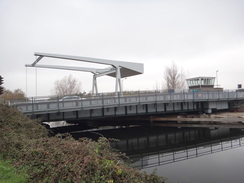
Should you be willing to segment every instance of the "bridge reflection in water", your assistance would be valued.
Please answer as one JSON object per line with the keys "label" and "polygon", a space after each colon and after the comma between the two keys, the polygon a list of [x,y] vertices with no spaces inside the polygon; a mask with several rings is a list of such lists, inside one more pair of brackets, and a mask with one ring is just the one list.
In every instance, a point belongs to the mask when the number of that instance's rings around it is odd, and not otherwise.
{"label": "bridge reflection in water", "polygon": [[235,129],[221,128],[217,129],[199,128],[180,128],[182,129],[174,128],[150,127],[136,127],[132,128],[124,128],[108,130],[102,130],[97,132],[75,133],[72,135],[76,138],[83,136],[87,136],[93,138],[97,138],[102,135],[108,138],[114,138],[120,140],[111,142],[111,146],[128,155],[135,168],[143,169],[167,164],[185,160],[232,149],[240,147],[244,145],[244,131],[241,129]]}
{"label": "bridge reflection in water", "polygon": [[233,138],[228,138],[220,139],[215,141],[211,141],[203,143],[196,144],[191,146],[186,146],[182,149],[170,149],[169,152],[160,151],[153,154],[139,154],[139,156],[132,156],[131,159],[138,160],[134,163],[134,167],[143,169],[158,166],[185,160],[199,157],[210,154],[228,150],[239,147],[244,146],[244,138],[242,137],[236,137],[238,138],[231,137]]}

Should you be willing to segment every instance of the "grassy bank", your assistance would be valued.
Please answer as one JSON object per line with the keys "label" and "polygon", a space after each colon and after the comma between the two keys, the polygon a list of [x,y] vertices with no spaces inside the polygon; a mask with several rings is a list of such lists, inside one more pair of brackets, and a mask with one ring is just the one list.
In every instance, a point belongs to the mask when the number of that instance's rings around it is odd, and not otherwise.
{"label": "grassy bank", "polygon": [[13,167],[9,161],[5,161],[1,159],[0,160],[0,183],[24,183],[28,181],[28,176],[25,171],[26,170],[19,170]]}
{"label": "grassy bank", "polygon": [[68,135],[60,135],[53,137],[49,137],[48,131],[37,121],[31,120],[16,110],[8,106],[0,105],[0,148],[0,153],[2,161],[11,160],[13,166],[19,170],[24,168],[28,176],[27,182],[79,182],[88,183],[92,182],[96,183],[101,182],[109,183],[130,182],[136,183],[145,182],[163,182],[163,179],[153,174],[149,175],[139,172],[123,161],[124,155],[116,151],[109,146],[109,139],[101,138],[96,142],[87,138],[83,138],[77,141]]}

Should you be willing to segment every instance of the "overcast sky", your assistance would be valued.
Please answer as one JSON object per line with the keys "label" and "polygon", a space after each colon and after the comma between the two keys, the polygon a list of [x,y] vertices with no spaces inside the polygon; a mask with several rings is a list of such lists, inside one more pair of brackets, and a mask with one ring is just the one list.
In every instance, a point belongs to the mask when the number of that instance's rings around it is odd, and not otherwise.
{"label": "overcast sky", "polygon": [[[92,74],[79,72],[45,69],[25,68],[25,64],[32,64],[35,60],[34,52],[40,52],[89,57],[144,63],[144,74],[127,78],[123,83],[125,90],[145,90],[162,88],[163,77],[165,67],[171,65],[172,61],[190,77],[205,76],[215,76],[218,69],[218,83],[226,89],[235,89],[239,83],[244,85],[244,0],[238,0],[68,0],[0,0],[0,73],[4,78],[4,87],[11,90],[20,88],[30,96],[52,94],[54,81],[70,74],[79,79],[82,84],[82,91],[91,92],[92,84]],[[100,92],[114,91],[116,79],[106,76],[98,79],[98,88]],[[73,62],[44,58],[39,64],[78,65]],[[83,67],[82,63],[78,64]]]}

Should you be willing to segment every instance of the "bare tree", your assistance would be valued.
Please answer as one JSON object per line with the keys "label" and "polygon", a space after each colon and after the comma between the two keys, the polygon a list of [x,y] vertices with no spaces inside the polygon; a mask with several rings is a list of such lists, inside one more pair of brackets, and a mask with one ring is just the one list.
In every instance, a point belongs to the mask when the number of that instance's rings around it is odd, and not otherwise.
{"label": "bare tree", "polygon": [[67,76],[64,77],[64,78],[60,80],[56,80],[54,84],[54,93],[57,95],[62,96],[66,95],[79,94],[81,91],[81,83],[75,78],[71,75]]}
{"label": "bare tree", "polygon": [[165,68],[164,77],[164,85],[167,90],[174,89],[184,89],[186,86],[185,75],[182,71],[180,72],[178,68],[174,62],[171,63],[173,64],[169,67],[167,67]]}
{"label": "bare tree", "polygon": [[7,89],[5,90],[4,91],[4,92],[1,96],[1,98],[8,99],[6,100],[17,99],[25,99],[25,93],[20,89],[15,89],[13,92]]}

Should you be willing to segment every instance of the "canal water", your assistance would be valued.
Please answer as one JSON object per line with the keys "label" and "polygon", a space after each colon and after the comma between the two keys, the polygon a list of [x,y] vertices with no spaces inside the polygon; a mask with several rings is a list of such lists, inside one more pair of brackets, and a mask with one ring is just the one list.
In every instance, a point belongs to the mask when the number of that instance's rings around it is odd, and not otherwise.
{"label": "canal water", "polygon": [[72,133],[74,138],[87,137],[97,139],[102,136],[109,138],[119,139],[120,140],[111,142],[111,146],[125,153],[129,156],[130,160],[134,167],[151,174],[155,170],[158,175],[166,177],[168,183],[220,183],[227,183],[231,182],[236,183],[244,183],[244,131],[241,129],[235,129],[221,128],[217,129],[201,128],[172,128],[144,126],[144,127],[121,128],[83,132]]}

